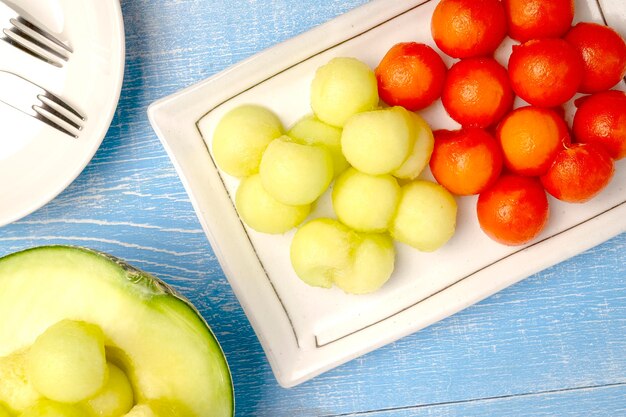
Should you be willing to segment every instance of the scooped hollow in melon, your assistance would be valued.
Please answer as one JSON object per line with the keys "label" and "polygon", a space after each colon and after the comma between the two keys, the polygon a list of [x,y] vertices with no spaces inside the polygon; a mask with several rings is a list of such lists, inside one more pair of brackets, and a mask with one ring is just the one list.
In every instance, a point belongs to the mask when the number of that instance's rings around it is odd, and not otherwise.
{"label": "scooped hollow in melon", "polygon": [[[156,278],[107,255],[81,248],[62,246],[51,246],[26,250],[0,259],[0,317],[12,317],[16,319],[0,321],[0,357],[6,357],[29,348],[46,329],[65,319],[80,320],[102,328],[107,359],[118,365],[128,377],[133,389],[135,403],[162,400],[175,402],[182,411],[179,417],[233,416],[233,389],[230,375],[224,355],[212,332],[196,310],[170,288]],[[1,397],[4,391],[0,389],[0,403],[6,403],[6,399]]]}

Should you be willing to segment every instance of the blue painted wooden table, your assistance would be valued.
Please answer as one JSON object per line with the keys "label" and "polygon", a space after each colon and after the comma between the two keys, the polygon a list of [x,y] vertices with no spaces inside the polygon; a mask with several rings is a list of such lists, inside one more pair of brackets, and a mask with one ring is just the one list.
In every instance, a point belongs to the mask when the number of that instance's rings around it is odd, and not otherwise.
{"label": "blue painted wooden table", "polygon": [[0,229],[0,256],[30,246],[57,243],[87,246],[114,254],[168,281],[196,304],[216,333],[227,355],[233,374],[238,416],[301,417],[318,416],[626,416],[626,237],[625,233],[583,254],[540,273],[440,323],[358,359],[292,389],[281,389],[274,379],[262,349],[229,286],[202,231],[177,174],[147,121],[146,108],[151,102],[209,76],[257,52],[363,4],[366,0],[250,0],[234,2],[219,0],[122,0],[127,36],[127,63],[124,85],[117,114],[98,153],[79,178],[56,199],[32,215]]}

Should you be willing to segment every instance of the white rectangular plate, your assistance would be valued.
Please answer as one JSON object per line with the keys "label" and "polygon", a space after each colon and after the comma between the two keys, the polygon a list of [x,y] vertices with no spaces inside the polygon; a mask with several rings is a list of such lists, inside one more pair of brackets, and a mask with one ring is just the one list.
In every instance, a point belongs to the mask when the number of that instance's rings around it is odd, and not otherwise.
{"label": "white rectangular plate", "polygon": [[[390,281],[379,292],[364,296],[350,296],[335,288],[330,290],[310,287],[301,282],[293,272],[289,260],[289,246],[293,232],[282,235],[263,235],[247,228],[238,218],[232,201],[239,181],[218,170],[210,154],[212,130],[226,111],[245,103],[260,104],[273,110],[287,127],[309,112],[309,86],[315,70],[335,56],[354,56],[374,67],[393,44],[404,41],[419,41],[435,46],[430,35],[430,17],[437,1],[410,0],[394,2],[375,0],[305,34],[263,52],[213,77],[153,104],[149,110],[150,120],[180,175],[204,229],[226,275],[260,340],[279,383],[286,387],[293,386],[349,360],[436,322],[536,272],[598,244],[626,230],[626,167],[624,161],[617,163],[615,176],[609,187],[598,197],[583,205],[563,204],[551,198],[551,216],[548,226],[536,240],[523,247],[507,247],[493,242],[480,231],[474,210],[476,197],[457,198],[459,209],[457,233],[449,243],[435,253],[422,253],[397,243],[397,267]],[[420,113],[435,129],[457,127],[438,102]],[[598,2],[580,0],[577,5],[576,20],[604,22]],[[332,214],[326,193],[312,217]],[[496,53],[497,59],[505,65],[513,43],[507,41]],[[611,16],[610,7],[619,8],[619,0],[602,2],[605,16]],[[571,101],[566,108],[567,120],[571,122],[573,108]],[[200,123],[208,134],[204,138],[200,132]]]}

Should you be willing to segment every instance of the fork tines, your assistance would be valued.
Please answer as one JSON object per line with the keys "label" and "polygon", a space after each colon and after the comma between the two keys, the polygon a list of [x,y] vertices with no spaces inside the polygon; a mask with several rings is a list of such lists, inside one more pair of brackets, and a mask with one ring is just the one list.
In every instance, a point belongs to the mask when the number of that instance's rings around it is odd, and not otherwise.
{"label": "fork tines", "polygon": [[83,126],[83,122],[87,119],[83,115],[58,97],[49,92],[37,95],[37,99],[40,101],[40,105],[33,105],[32,108],[36,114],[34,117],[65,134],[73,137],[78,138]]}
{"label": "fork tines", "polygon": [[23,17],[18,17],[9,19],[12,27],[3,29],[3,40],[29,54],[57,67],[62,67],[64,62],[68,61],[71,53],[72,49],[47,31],[36,25]]}

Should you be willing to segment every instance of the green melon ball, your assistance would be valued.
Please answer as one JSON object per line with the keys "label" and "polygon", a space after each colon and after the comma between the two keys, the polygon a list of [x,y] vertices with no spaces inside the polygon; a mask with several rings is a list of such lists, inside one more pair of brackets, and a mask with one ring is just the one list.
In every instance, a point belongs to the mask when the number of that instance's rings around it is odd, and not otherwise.
{"label": "green melon ball", "polygon": [[290,251],[291,263],[298,277],[311,286],[330,288],[338,271],[349,269],[352,263],[352,251],[358,241],[358,236],[346,226],[333,219],[319,218],[308,222],[298,229],[292,241]]}
{"label": "green melon ball", "polygon": [[339,220],[355,230],[369,232],[381,232],[387,229],[396,209],[400,193],[400,187],[394,177],[390,175],[371,175],[363,173],[353,168],[350,168],[339,177],[335,183],[332,195],[333,206]]}
{"label": "green melon ball", "polygon": [[30,407],[23,412],[19,417],[85,417],[88,415],[85,409],[78,405],[61,403],[48,400],[42,400]]}
{"label": "green melon ball", "polygon": [[351,165],[362,172],[374,175],[387,174],[397,169],[404,163],[413,147],[415,139],[412,135],[412,120],[408,111],[401,107],[386,108],[357,114],[350,118],[344,127],[341,140],[343,154]]}
{"label": "green melon ball", "polygon": [[329,152],[325,147],[305,145],[292,142],[287,136],[282,136],[269,144],[262,158],[260,169],[260,176],[264,189],[278,201],[288,205],[303,205],[312,203],[327,189],[333,177],[333,163]]}
{"label": "green melon ball", "polygon": [[412,180],[418,177],[429,163],[434,146],[434,139],[432,131],[430,127],[425,120],[415,113],[409,112],[413,123],[413,135],[415,139],[413,147],[408,157],[401,166],[391,173],[398,178]]}
{"label": "green melon ball", "polygon": [[298,205],[297,206],[284,204],[278,201],[267,192],[263,186],[260,175],[256,174],[242,180],[237,190],[235,201],[237,210],[243,221],[250,227],[255,230],[263,233],[278,234],[284,233],[297,226],[307,217],[310,212],[311,208],[310,204]]}
{"label": "green melon ball", "polygon": [[41,394],[35,389],[26,371],[26,366],[27,350],[21,350],[4,357],[0,357],[0,403],[15,411],[22,411],[36,403],[41,398]]}
{"label": "green melon ball", "polygon": [[125,373],[119,368],[111,363],[107,363],[108,373],[108,379],[103,388],[93,397],[86,401],[86,409],[96,416],[101,417],[116,417],[124,415],[133,407],[134,399],[133,391],[129,380]]}
{"label": "green melon ball", "polygon": [[219,122],[214,132],[212,146],[213,156],[217,165],[225,172],[236,177],[246,177],[258,172],[259,166],[263,153],[270,142],[283,134],[283,128],[281,122],[275,114],[264,107],[253,105],[243,105],[228,112]]}
{"label": "green melon ball", "polygon": [[311,85],[311,107],[316,116],[324,122],[341,128],[351,116],[357,113],[372,110],[377,106],[379,101],[377,83],[374,71],[364,63],[354,58],[341,57],[333,59],[321,67],[317,69]]}
{"label": "green melon ball", "polygon": [[356,294],[364,294],[376,291],[388,281],[394,271],[395,257],[395,250],[392,239],[387,234],[378,234],[368,233],[360,235],[361,241],[355,249],[353,253],[353,263],[350,268],[339,271],[335,276],[334,283],[340,288],[347,293]]}
{"label": "green melon ball", "polygon": [[286,134],[298,143],[313,145],[322,145],[327,147],[330,151],[333,162],[333,169],[335,178],[349,167],[349,165],[341,150],[341,129],[327,124],[323,122],[311,114],[299,120]]}
{"label": "green melon ball", "polygon": [[400,200],[396,215],[392,222],[390,229],[392,237],[419,250],[428,252],[433,251],[441,247],[454,235],[456,223],[457,205],[452,195],[442,186],[428,181],[416,180],[402,187]]}
{"label": "green melon ball", "polygon": [[74,403],[84,400],[98,392],[103,386],[107,377],[107,371],[104,346],[104,336],[102,331],[98,326],[80,321],[62,320],[45,330],[34,342],[27,354],[26,363],[26,370],[35,388],[44,396],[52,400],[65,403]]}

